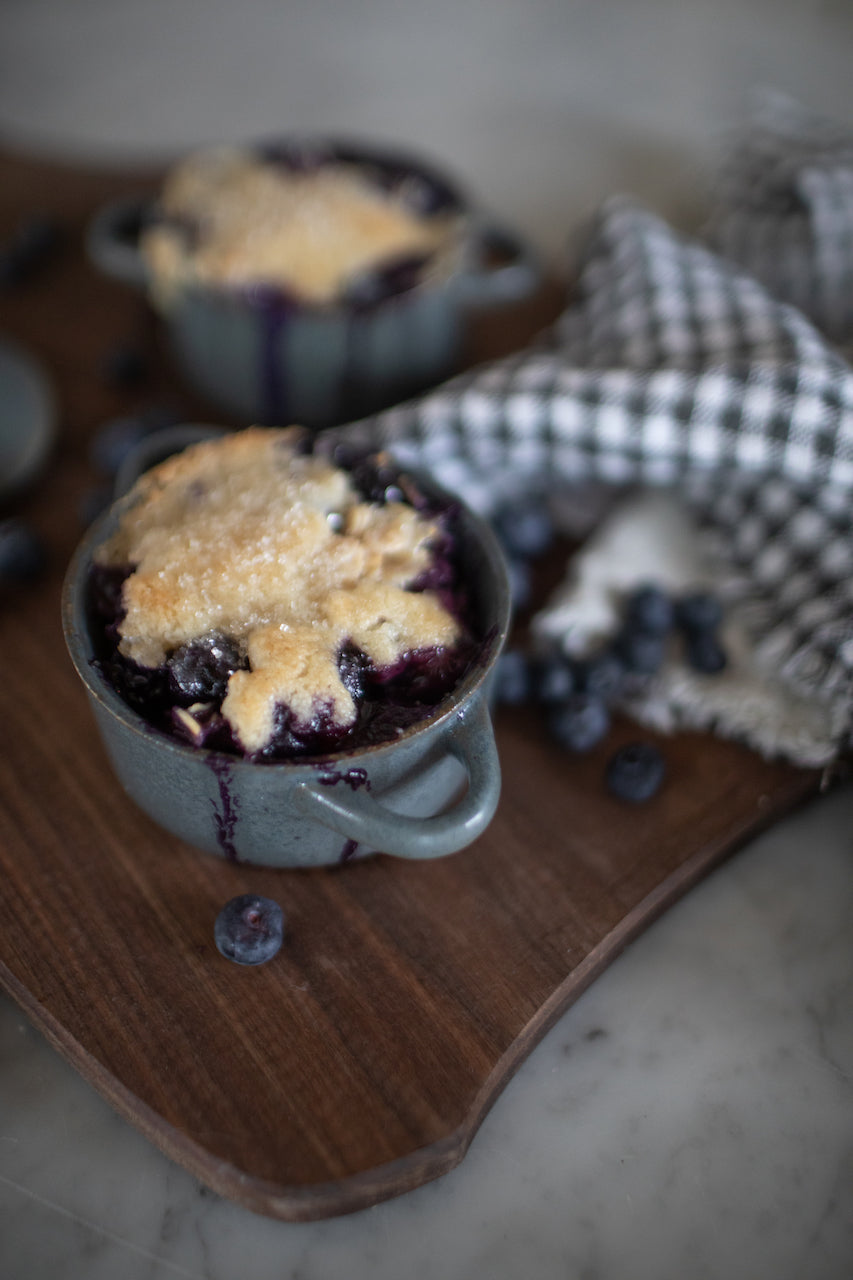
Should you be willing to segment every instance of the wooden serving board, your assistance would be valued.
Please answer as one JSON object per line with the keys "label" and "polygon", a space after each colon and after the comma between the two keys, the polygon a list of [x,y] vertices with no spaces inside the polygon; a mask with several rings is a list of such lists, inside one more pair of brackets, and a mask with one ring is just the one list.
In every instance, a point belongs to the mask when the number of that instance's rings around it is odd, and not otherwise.
{"label": "wooden serving board", "polygon": [[[39,486],[16,505],[48,541],[53,565],[45,582],[0,605],[0,708],[3,760],[0,776],[0,982],[72,1064],[161,1149],[221,1194],[259,1212],[296,1221],[349,1212],[409,1189],[449,1169],[462,1158],[482,1118],[518,1065],[563,1011],[634,937],[714,865],[819,787],[818,774],[765,762],[741,747],[694,734],[665,741],[670,774],[661,795],[645,807],[624,806],[604,793],[601,770],[606,753],[637,731],[621,723],[605,748],[577,760],[548,747],[534,713],[500,714],[497,726],[505,786],[498,816],[472,848],[438,863],[406,863],[383,857],[326,871],[262,872],[201,855],[158,829],[129,803],[110,771],[61,637],[59,597],[62,573],[82,529],[78,504],[97,478],[86,452],[93,433],[106,418],[168,394],[190,419],[212,418],[181,389],[159,347],[159,333],[138,297],[90,269],[81,250],[84,222],[105,198],[151,188],[157,175],[85,173],[0,153],[0,240],[33,208],[60,214],[69,234],[64,251],[24,289],[0,295],[0,331],[27,345],[54,379],[60,412],[60,446]],[[256,970],[222,960],[213,943],[213,919],[227,899],[250,890],[278,899],[288,918],[288,937],[279,957]],[[553,311],[557,294],[544,293],[536,305],[506,313],[473,336],[472,357],[519,346]],[[131,337],[145,343],[154,365],[153,377],[134,394],[108,389],[98,372],[109,344]]]}

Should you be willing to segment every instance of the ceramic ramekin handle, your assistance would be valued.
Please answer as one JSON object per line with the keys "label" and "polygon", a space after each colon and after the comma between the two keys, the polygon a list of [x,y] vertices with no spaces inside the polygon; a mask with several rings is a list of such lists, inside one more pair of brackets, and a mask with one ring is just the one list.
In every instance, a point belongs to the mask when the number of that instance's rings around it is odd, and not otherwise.
{"label": "ceramic ramekin handle", "polygon": [[91,261],[105,274],[128,284],[144,289],[147,282],[147,269],[139,248],[140,234],[151,208],[151,199],[132,197],[117,200],[103,206],[95,215],[87,228],[86,247]]}
{"label": "ceramic ramekin handle", "polygon": [[475,247],[475,258],[468,270],[460,273],[455,282],[456,293],[462,303],[476,307],[521,301],[531,296],[542,286],[543,270],[538,254],[526,240],[515,232],[492,222],[483,222],[476,226],[472,236]]}
{"label": "ceramic ramekin handle", "polygon": [[443,733],[442,747],[462,763],[468,775],[468,787],[464,796],[449,810],[432,817],[407,816],[389,809],[366,790],[350,791],[340,787],[333,789],[318,780],[299,784],[297,802],[305,815],[367,848],[410,859],[429,859],[453,853],[468,845],[486,829],[496,810],[500,791],[500,765],[487,703],[483,701],[457,714]]}

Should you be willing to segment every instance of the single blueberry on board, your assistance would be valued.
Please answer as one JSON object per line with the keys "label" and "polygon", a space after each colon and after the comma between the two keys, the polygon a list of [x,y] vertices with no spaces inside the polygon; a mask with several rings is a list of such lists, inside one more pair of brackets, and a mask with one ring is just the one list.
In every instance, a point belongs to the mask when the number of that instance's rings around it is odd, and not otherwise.
{"label": "single blueberry on board", "polygon": [[653,634],[662,635],[671,630],[675,621],[675,606],[673,601],[664,589],[653,583],[640,585],[628,595],[625,602],[623,618],[627,627]]}
{"label": "single blueberry on board", "polygon": [[284,935],[284,917],[281,907],[273,899],[251,894],[245,894],[231,899],[222,909],[215,920],[214,933],[215,944],[223,957],[242,965],[257,965],[267,962],[277,954],[281,947]]}
{"label": "single blueberry on board", "polygon": [[665,761],[659,749],[652,742],[640,741],[625,745],[617,750],[607,763],[605,774],[606,785],[611,794],[619,798],[636,803],[645,802],[657,793],[665,777]]}
{"label": "single blueberry on board", "polygon": [[717,674],[724,670],[728,661],[726,652],[716,632],[712,630],[698,630],[687,634],[685,644],[685,655],[688,665],[694,670],[703,674]]}
{"label": "single blueberry on board", "polygon": [[563,702],[576,691],[575,675],[571,663],[561,654],[555,653],[542,658],[536,665],[534,684],[536,700],[547,705]]}
{"label": "single blueberry on board", "polygon": [[639,675],[655,675],[663,665],[666,649],[666,636],[639,629],[625,628],[616,642],[616,649],[628,672]]}
{"label": "single blueberry on board", "polygon": [[0,520],[0,586],[25,584],[35,580],[42,572],[46,566],[47,558],[44,546],[40,538],[30,526],[20,519],[10,517]]}
{"label": "single blueberry on board", "polygon": [[566,700],[555,705],[550,711],[548,717],[548,727],[551,735],[560,746],[575,753],[584,753],[590,751],[602,741],[610,729],[610,715],[605,703],[589,694],[579,692],[570,695]]}
{"label": "single blueberry on board", "polygon": [[618,697],[623,688],[626,674],[626,665],[622,657],[614,650],[604,650],[575,663],[574,668],[576,685],[580,690],[601,698],[606,702],[611,702]]}
{"label": "single blueberry on board", "polygon": [[497,704],[518,706],[529,700],[531,692],[531,679],[530,666],[526,656],[520,649],[506,649],[499,657],[495,667],[493,686],[493,696]]}
{"label": "single blueberry on board", "polygon": [[723,615],[723,608],[719,598],[709,591],[695,591],[683,595],[676,603],[676,618],[678,625],[688,632],[713,630],[720,625]]}
{"label": "single blueberry on board", "polygon": [[532,558],[545,552],[553,540],[553,525],[546,505],[543,501],[526,498],[508,504],[496,513],[493,523],[496,534],[507,554],[512,557]]}

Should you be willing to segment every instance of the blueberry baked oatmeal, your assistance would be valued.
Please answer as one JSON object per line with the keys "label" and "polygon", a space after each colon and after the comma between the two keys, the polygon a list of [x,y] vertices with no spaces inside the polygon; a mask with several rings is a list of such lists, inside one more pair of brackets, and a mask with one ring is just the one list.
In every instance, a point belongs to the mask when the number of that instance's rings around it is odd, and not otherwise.
{"label": "blueberry baked oatmeal", "polygon": [[119,694],[154,726],[194,743],[264,761],[319,754],[393,739],[407,726],[431,714],[474,662],[481,644],[461,569],[454,504],[433,498],[384,455],[345,457],[340,449],[326,456],[297,430],[254,427],[190,447],[144,474],[122,504],[115,530],[95,552],[90,589],[99,642],[95,662]]}
{"label": "blueberry baked oatmeal", "polygon": [[262,148],[217,148],[192,154],[172,171],[165,182],[154,219],[140,241],[156,294],[163,303],[185,286],[272,290],[304,306],[372,302],[426,279],[445,278],[458,268],[462,246],[463,221],[458,202],[449,189],[390,163],[371,163],[337,148],[313,149],[285,145]]}

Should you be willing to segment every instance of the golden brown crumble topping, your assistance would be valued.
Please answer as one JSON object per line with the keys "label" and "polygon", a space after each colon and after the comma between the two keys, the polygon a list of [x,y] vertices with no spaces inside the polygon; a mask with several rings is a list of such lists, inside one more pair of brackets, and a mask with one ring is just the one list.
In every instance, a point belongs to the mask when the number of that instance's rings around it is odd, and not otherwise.
{"label": "golden brown crumble topping", "polygon": [[165,183],[159,204],[164,214],[198,227],[200,235],[190,240],[167,221],[150,228],[142,238],[142,249],[151,269],[157,291],[165,300],[178,286],[195,281],[218,285],[268,284],[283,287],[308,303],[325,304],[338,298],[349,281],[377,264],[409,255],[437,255],[434,270],[441,275],[453,269],[460,244],[461,219],[456,213],[420,218],[394,193],[379,191],[354,165],[330,164],[302,173],[266,163],[245,149],[223,148],[193,155],[175,169]]}
{"label": "golden brown crumble topping", "polygon": [[355,721],[356,708],[339,675],[337,659],[344,642],[353,641],[378,669],[392,665],[410,651],[452,645],[459,636],[458,625],[434,594],[406,590],[429,565],[436,525],[402,502],[371,504],[362,500],[346,472],[317,457],[300,455],[293,430],[251,428],[189,448],[146,473],[131,492],[116,532],[95,554],[99,565],[134,568],[122,587],[125,615],[119,625],[121,654],[145,667],[158,667],[176,647],[216,630],[234,638],[245,648],[251,668],[231,675],[222,711],[246,751],[260,751],[272,737],[276,704],[286,704],[301,723],[322,710],[343,727]]}

